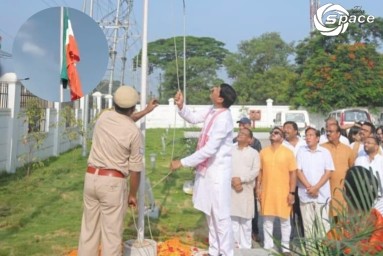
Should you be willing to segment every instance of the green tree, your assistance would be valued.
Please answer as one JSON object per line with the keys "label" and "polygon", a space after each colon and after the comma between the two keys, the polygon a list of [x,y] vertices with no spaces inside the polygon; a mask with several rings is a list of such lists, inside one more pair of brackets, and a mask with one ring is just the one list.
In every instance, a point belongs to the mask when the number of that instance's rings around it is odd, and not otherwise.
{"label": "green tree", "polygon": [[[208,37],[200,37],[186,36],[186,76],[187,80],[186,85],[186,99],[188,104],[205,104],[209,103],[209,95],[207,91],[209,87],[222,81],[217,78],[217,71],[223,67],[223,62],[228,52],[224,47],[224,43]],[[176,38],[161,39],[148,44],[148,58],[150,65],[149,71],[152,72],[156,70],[163,73],[163,80],[160,86],[161,90],[159,94],[161,103],[167,103],[168,98],[173,97],[178,88],[183,89],[183,37],[174,37]]]}
{"label": "green tree", "polygon": [[374,45],[361,43],[356,43],[352,45],[340,44],[331,55],[323,50],[317,50],[316,55],[306,61],[298,80],[292,89],[294,92],[294,104],[298,106],[303,106],[318,112],[327,112],[333,109],[339,108],[359,106],[365,106],[370,107],[383,105],[381,99],[383,92],[383,56],[377,52]]}
{"label": "green tree", "polygon": [[45,110],[42,106],[41,100],[37,98],[29,98],[26,103],[26,107],[21,111],[19,117],[24,119],[24,121],[28,126],[26,133],[22,137],[22,142],[26,148],[26,152],[19,157],[19,161],[25,164],[26,170],[26,175],[29,176],[32,169],[40,167],[45,164],[38,158],[37,153],[42,146],[47,136],[47,134],[42,126],[43,121],[45,121]]}
{"label": "green tree", "polygon": [[74,110],[71,106],[67,105],[62,110],[62,117],[60,126],[63,127],[64,131],[63,131],[62,135],[68,139],[69,143],[69,147],[71,150],[72,146],[72,143],[79,140],[81,136],[85,136],[84,134],[82,121],[81,119],[77,119],[75,115]]}
{"label": "green tree", "polygon": [[[322,36],[319,31],[315,30],[310,37],[305,38],[302,42],[297,45],[296,50],[296,62],[298,66],[298,72],[301,72],[304,66],[304,62],[314,56],[317,50],[322,50],[328,53],[333,53],[339,44],[346,44],[365,43],[374,45],[378,47],[382,44],[383,36],[383,18],[376,16],[373,23],[349,23],[348,27],[345,33],[335,36]],[[363,9],[352,9],[348,10],[349,14],[357,16],[363,15],[368,16]]]}
{"label": "green tree", "polygon": [[288,90],[289,86],[295,78],[294,70],[288,59],[294,49],[292,44],[288,44],[283,41],[278,33],[266,33],[257,38],[254,38],[248,41],[241,42],[238,48],[238,52],[231,54],[226,58],[225,63],[229,77],[235,79],[233,85],[236,89],[238,94],[238,100],[239,104],[264,104],[266,99],[271,98],[278,104],[288,103]]}
{"label": "green tree", "polygon": [[[383,19],[377,16],[373,23],[350,23],[345,33],[333,37],[325,36],[316,31],[309,37],[304,40],[296,47],[297,79],[295,83],[290,88],[289,94],[292,99],[292,104],[296,106],[303,106],[312,110],[325,113],[333,109],[356,106],[361,106],[370,107],[382,105],[380,98],[382,97],[382,75],[383,69],[382,56],[377,50],[383,39]],[[353,9],[349,11],[350,15],[367,15],[362,9]]]}
{"label": "green tree", "polygon": [[[108,94],[109,90],[109,80],[103,80],[99,82],[99,83],[93,91],[92,91],[93,93],[97,91],[103,94]],[[112,94],[120,87],[121,83],[120,81],[116,80],[115,79],[112,83]]]}

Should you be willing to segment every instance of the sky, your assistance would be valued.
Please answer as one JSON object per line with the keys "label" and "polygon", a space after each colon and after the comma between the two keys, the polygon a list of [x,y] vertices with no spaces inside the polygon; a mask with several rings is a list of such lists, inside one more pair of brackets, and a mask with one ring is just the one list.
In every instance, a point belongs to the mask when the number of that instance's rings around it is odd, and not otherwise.
{"label": "sky", "polygon": [[[149,0],[148,27],[148,42],[163,38],[169,38],[186,35],[211,37],[224,43],[226,48],[235,53],[240,42],[252,39],[268,32],[278,32],[287,43],[298,42],[308,36],[310,31],[309,12],[309,0],[297,0],[293,1],[277,0],[260,1],[252,0],[239,0],[235,1],[223,0],[185,0],[185,10],[181,0]],[[31,16],[51,7],[66,6],[79,10],[83,10],[84,0],[0,0],[0,35],[2,39],[2,50],[11,53],[19,30]],[[141,48],[142,18],[142,1],[133,1],[129,20],[130,30],[129,34],[130,40],[127,59],[130,60]],[[339,4],[346,9],[350,9],[356,6],[360,6],[370,15],[383,17],[383,1],[377,0],[338,0],[336,1],[321,1],[320,6],[329,3]],[[118,0],[94,0],[93,16],[95,20],[99,20],[109,12],[111,7]],[[101,52],[102,45],[96,48],[95,44],[84,39],[85,50],[79,49],[94,56],[105,56],[106,52]],[[15,71],[14,59],[0,59],[1,73]],[[94,72],[88,71],[81,72],[81,79],[87,80],[87,76],[109,78],[110,72],[106,70]],[[45,90],[47,85],[40,85],[38,77],[30,76],[30,80],[24,82],[27,87],[36,88],[38,92]],[[138,87],[140,74],[126,71],[124,82]],[[159,78],[157,73],[148,78],[149,88],[154,91]],[[117,62],[114,77],[117,81],[121,77],[120,66]],[[87,82],[87,88],[91,89],[97,84],[93,82]],[[86,13],[89,13],[89,0],[85,0],[86,4]],[[111,39],[107,33],[106,39],[111,47]],[[129,60],[127,70],[132,69],[132,64]],[[119,48],[117,56],[122,52]],[[18,78],[24,78],[20,74]],[[92,63],[96,65],[97,60]],[[177,50],[182,50],[180,46]]]}
{"label": "sky", "polygon": [[[13,66],[19,78],[29,78],[25,83],[28,89],[33,93],[46,100],[53,101],[60,101],[60,91],[57,90],[57,86],[60,82],[60,72],[61,68],[60,53],[60,26],[61,8],[57,7],[50,7],[35,14],[24,23],[17,33],[13,43],[12,53],[13,57]],[[94,86],[102,79],[108,64],[108,45],[104,34],[100,27],[87,15],[75,9],[67,8],[69,16],[77,43],[80,54],[80,61],[76,66],[81,79],[83,93],[87,94],[93,90]],[[64,101],[70,101],[70,95],[69,90],[64,90]]]}

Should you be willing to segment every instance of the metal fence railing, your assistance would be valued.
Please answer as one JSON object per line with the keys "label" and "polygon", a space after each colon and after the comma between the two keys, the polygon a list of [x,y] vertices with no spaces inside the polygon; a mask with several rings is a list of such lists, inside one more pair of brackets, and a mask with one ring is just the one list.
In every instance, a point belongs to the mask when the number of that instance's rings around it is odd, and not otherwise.
{"label": "metal fence railing", "polygon": [[0,82],[0,108],[8,108],[8,83],[2,82]]}

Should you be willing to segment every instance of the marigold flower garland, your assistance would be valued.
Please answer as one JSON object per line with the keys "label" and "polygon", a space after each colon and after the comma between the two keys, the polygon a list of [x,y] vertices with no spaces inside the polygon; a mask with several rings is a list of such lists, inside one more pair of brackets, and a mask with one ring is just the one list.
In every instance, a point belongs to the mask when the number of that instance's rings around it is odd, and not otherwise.
{"label": "marigold flower garland", "polygon": [[175,238],[159,243],[157,247],[157,256],[190,256],[194,255],[194,253],[198,252],[198,249],[193,247],[193,248],[187,245],[182,244],[178,238]]}

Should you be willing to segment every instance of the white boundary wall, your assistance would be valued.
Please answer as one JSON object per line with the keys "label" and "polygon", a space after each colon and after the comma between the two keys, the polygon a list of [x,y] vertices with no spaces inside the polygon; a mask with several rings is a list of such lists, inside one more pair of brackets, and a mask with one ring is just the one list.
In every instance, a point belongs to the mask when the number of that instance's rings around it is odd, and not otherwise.
{"label": "white boundary wall", "polygon": [[[4,109],[0,109],[0,172],[4,170],[11,173],[15,172],[16,168],[21,166],[26,163],[19,161],[20,157],[26,154],[28,148],[23,143],[22,138],[27,132],[28,128],[24,118],[19,114],[20,98],[20,85],[15,74],[9,73],[0,78],[0,82],[2,81],[8,83],[9,90],[7,104],[8,108]],[[80,129],[77,127],[58,127],[57,123],[58,117],[58,111],[54,108],[46,109],[46,125],[45,129],[47,136],[38,152],[34,156],[41,160],[45,159],[51,156],[57,156],[61,153],[66,151],[81,144],[83,138],[79,137],[79,139],[70,143],[64,134],[67,129]],[[169,99],[169,105],[160,105],[152,112],[145,116],[146,128],[179,128],[202,127],[202,124],[192,125],[185,122],[177,113],[177,108],[174,104],[174,99]],[[254,123],[254,127],[265,128],[271,128],[273,125],[273,120],[278,111],[288,110],[290,106],[273,106],[271,99],[268,99],[265,105],[234,105],[230,107],[233,118],[234,127],[238,127],[237,121],[242,117],[249,117],[250,110],[259,110],[262,118]],[[102,111],[101,106],[101,100],[103,96],[107,102],[107,106],[112,106],[112,97],[109,95],[103,95],[99,93],[93,93],[93,99],[94,105],[90,112],[91,112],[88,132],[91,131],[94,118]],[[310,122],[318,128],[323,126],[324,116],[316,114],[310,114]],[[192,110],[197,111],[200,109],[210,107],[207,105],[191,105]],[[82,109],[76,109],[75,116],[81,119],[83,111]],[[137,111],[140,111],[140,105],[137,105]],[[140,122],[137,122],[138,127]]]}
{"label": "white boundary wall", "polygon": [[[8,86],[7,108],[4,109],[0,108],[0,172],[5,171],[13,174],[18,166],[19,167],[25,164],[25,162],[20,160],[28,153],[28,146],[23,142],[23,138],[27,133],[28,129],[28,125],[20,109],[20,95],[21,85],[14,73],[8,73],[0,78],[0,82],[6,82]],[[57,109],[46,109],[46,125],[45,129],[46,137],[43,143],[40,147],[38,151],[34,152],[33,156],[39,160],[43,160],[51,156],[57,155],[55,149],[57,148],[59,154],[68,150],[81,144],[81,138],[75,141],[70,142],[65,134],[70,129],[80,129],[77,127],[59,127],[56,122],[57,118]],[[76,116],[81,116],[81,110],[76,110]],[[59,138],[54,138],[56,133]],[[59,129],[59,131],[55,133],[55,129]]]}
{"label": "white boundary wall", "polygon": [[[160,105],[152,112],[146,116],[146,128],[170,128],[177,127],[175,128],[194,127],[202,127],[202,124],[194,125],[189,124],[184,122],[184,121],[177,113],[176,108],[171,104],[167,105]],[[269,128],[273,126],[273,120],[275,116],[278,111],[287,110],[289,109],[289,106],[271,106],[271,110],[268,110],[268,106],[252,105],[238,106],[240,105],[234,105],[230,107],[230,109],[232,114],[234,126],[238,127],[237,121],[243,116],[249,117],[249,110],[261,110],[261,120],[255,122],[255,127]],[[208,105],[191,105],[190,108],[195,111],[209,107]],[[268,111],[272,114],[267,115]]]}

